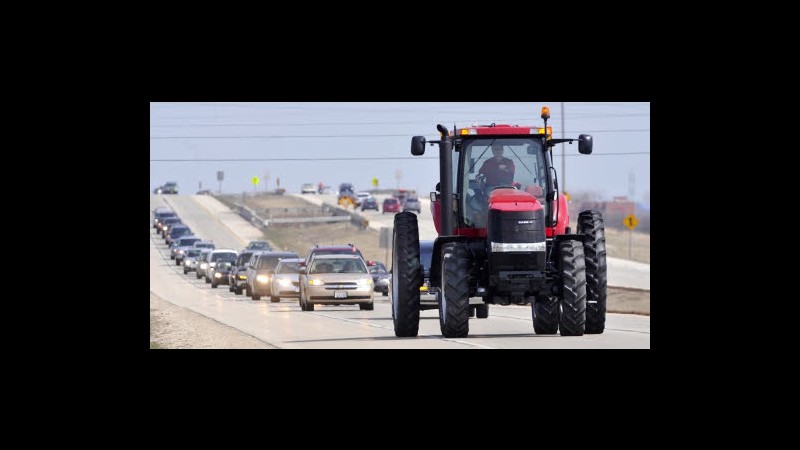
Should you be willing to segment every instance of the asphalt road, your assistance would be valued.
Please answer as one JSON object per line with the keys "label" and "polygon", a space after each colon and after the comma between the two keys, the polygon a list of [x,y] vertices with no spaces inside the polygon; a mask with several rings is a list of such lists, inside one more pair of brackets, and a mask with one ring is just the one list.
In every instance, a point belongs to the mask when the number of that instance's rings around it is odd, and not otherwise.
{"label": "asphalt road", "polygon": [[[213,289],[191,273],[187,275],[168,258],[166,245],[150,226],[150,290],[168,302],[203,315],[279,348],[553,348],[650,348],[650,316],[608,314],[605,334],[568,337],[533,334],[530,307],[491,305],[489,319],[470,319],[470,336],[462,339],[445,339],[440,334],[437,310],[421,312],[420,331],[418,338],[396,338],[393,331],[390,304],[386,297],[376,296],[375,311],[360,311],[357,306],[317,306],[314,312],[302,312],[295,299],[272,303],[267,300],[255,301],[229,292],[226,285]],[[220,206],[211,196],[163,196],[151,195],[151,209],[166,202],[176,210],[185,223],[202,238],[214,240],[218,247],[241,248],[258,230]]]}

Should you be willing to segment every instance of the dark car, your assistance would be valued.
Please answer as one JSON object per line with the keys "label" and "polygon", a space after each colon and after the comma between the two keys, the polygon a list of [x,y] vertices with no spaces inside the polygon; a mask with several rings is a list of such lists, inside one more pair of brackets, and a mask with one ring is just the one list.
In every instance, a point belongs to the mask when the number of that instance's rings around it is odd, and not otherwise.
{"label": "dark car", "polygon": [[255,240],[249,242],[245,249],[248,250],[264,250],[268,251],[272,250],[270,245],[267,241],[263,240]]}
{"label": "dark car", "polygon": [[403,204],[403,211],[414,211],[419,214],[421,211],[421,203],[417,197],[408,197]]}
{"label": "dark car", "polygon": [[167,245],[171,245],[174,241],[181,237],[188,236],[192,234],[191,230],[188,226],[181,224],[174,224],[167,229],[166,241]]}
{"label": "dark car", "polygon": [[369,271],[373,279],[374,292],[381,292],[384,296],[388,296],[389,288],[389,281],[390,275],[382,262],[376,261],[370,261]]}
{"label": "dark car", "polygon": [[369,210],[373,210],[378,211],[379,209],[378,203],[376,199],[374,197],[370,196],[362,201],[361,204],[361,211]]}
{"label": "dark car", "polygon": [[271,282],[276,267],[281,259],[300,258],[296,253],[288,252],[276,252],[268,251],[253,256],[256,258],[253,262],[252,256],[250,266],[247,270],[246,275],[246,293],[254,300],[260,300],[260,296],[272,296]]}
{"label": "dark car", "polygon": [[255,250],[244,249],[240,252],[238,257],[234,263],[229,274],[229,291],[233,292],[237,295],[241,295],[246,282],[246,272],[248,263]]}
{"label": "dark car", "polygon": [[173,211],[164,207],[160,207],[155,209],[154,212],[153,227],[157,229],[159,232],[162,231],[160,227],[160,220],[170,217],[177,217],[177,214]]}
{"label": "dark car", "polygon": [[166,237],[166,230],[170,225],[178,223],[182,223],[181,219],[175,215],[162,218],[158,221],[159,227],[158,231],[162,237]]}
{"label": "dark car", "polygon": [[211,282],[211,288],[215,288],[221,284],[229,284],[229,275],[232,269],[233,261],[229,259],[222,259],[217,261],[215,266],[211,270],[212,275]]}
{"label": "dark car", "polygon": [[392,197],[390,198],[386,198],[383,202],[382,213],[391,212],[397,213],[401,212],[401,205],[398,199]]}
{"label": "dark car", "polygon": [[212,192],[209,190],[200,190],[196,192],[196,195],[212,195]]}

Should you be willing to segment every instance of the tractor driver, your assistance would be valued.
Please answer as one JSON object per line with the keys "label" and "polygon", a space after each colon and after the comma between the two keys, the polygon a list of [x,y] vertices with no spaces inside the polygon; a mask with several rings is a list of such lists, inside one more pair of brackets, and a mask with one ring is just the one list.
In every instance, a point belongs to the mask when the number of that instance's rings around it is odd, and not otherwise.
{"label": "tractor driver", "polygon": [[485,179],[485,184],[487,187],[506,186],[512,186],[515,172],[514,162],[511,159],[503,157],[504,150],[502,144],[496,143],[492,145],[493,157],[485,161],[479,170],[479,175],[484,175]]}

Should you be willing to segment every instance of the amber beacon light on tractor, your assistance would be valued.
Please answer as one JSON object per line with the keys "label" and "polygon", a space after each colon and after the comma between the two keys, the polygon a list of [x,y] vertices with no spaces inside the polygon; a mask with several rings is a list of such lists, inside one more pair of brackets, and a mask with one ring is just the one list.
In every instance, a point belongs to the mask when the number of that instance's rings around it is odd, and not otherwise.
{"label": "amber beacon light on tractor", "polygon": [[[426,144],[439,146],[440,177],[435,192],[431,192],[431,208],[438,236],[435,240],[430,272],[430,284],[439,288],[438,310],[441,333],[447,338],[466,337],[469,332],[470,298],[479,299],[483,317],[488,317],[489,305],[531,305],[533,328],[537,334],[559,334],[566,336],[603,333],[605,324],[607,270],[603,219],[599,212],[588,210],[579,213],[575,233],[570,229],[566,198],[558,190],[557,174],[553,164],[552,148],[555,144],[578,141],[579,154],[592,154],[593,142],[591,135],[582,134],[577,138],[554,139],[548,121],[551,113],[546,105],[541,112],[543,127],[495,124],[449,129],[439,124],[440,140],[428,141],[422,135],[411,138],[411,153],[416,156],[424,155]],[[392,314],[395,333],[398,337],[417,337],[420,317],[420,287],[424,281],[420,263],[418,222],[415,213],[404,212],[396,215],[394,221],[392,265]]]}

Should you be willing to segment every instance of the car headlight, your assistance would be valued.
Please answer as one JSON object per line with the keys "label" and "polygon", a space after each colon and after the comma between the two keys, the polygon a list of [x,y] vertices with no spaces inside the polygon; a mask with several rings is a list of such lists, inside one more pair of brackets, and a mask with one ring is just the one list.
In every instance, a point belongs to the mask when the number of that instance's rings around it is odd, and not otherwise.
{"label": "car headlight", "polygon": [[244,275],[240,275],[237,277],[241,280],[245,280],[248,278]]}
{"label": "car headlight", "polygon": [[362,286],[366,286],[372,284],[372,279],[370,278],[366,278],[368,279],[361,279],[356,281],[357,285]]}
{"label": "car headlight", "polygon": [[220,278],[223,276],[218,272],[217,272],[214,274],[215,278]]}
{"label": "car headlight", "polygon": [[270,281],[270,277],[267,275],[257,275],[256,280],[257,281],[261,283],[267,283]]}
{"label": "car headlight", "polygon": [[202,263],[200,266],[200,268],[205,270],[208,266],[207,263]]}
{"label": "car headlight", "polygon": [[278,283],[283,287],[287,287],[291,285],[291,281],[288,279],[282,278],[278,280]]}
{"label": "car headlight", "polygon": [[313,279],[309,281],[309,285],[314,286],[320,286],[325,284],[323,280],[317,279]]}
{"label": "car headlight", "polygon": [[183,250],[178,250],[178,254],[182,254],[180,255],[184,254],[184,251]]}

